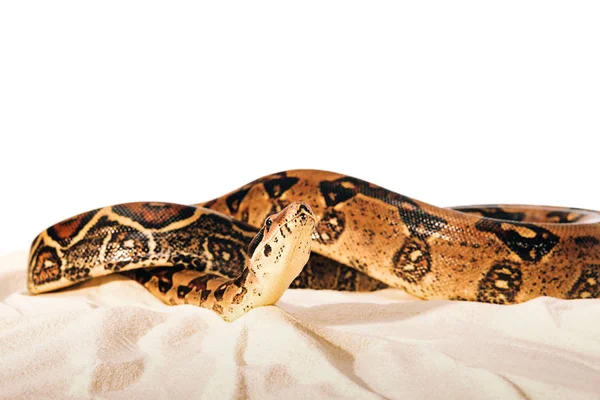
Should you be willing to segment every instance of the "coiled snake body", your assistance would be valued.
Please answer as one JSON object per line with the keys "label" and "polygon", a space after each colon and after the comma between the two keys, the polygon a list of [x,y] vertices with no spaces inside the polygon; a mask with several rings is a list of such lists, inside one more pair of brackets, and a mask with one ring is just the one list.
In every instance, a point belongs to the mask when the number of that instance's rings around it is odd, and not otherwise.
{"label": "coiled snake body", "polygon": [[138,281],[167,304],[195,304],[212,309],[228,320],[233,320],[252,308],[275,303],[287,287],[348,290],[374,290],[389,286],[399,288],[424,299],[453,299],[505,304],[520,302],[539,296],[566,298],[600,298],[600,212],[579,209],[535,206],[475,206],[450,209],[435,207],[352,177],[326,171],[294,170],[265,176],[215,200],[192,206],[163,203],[131,203],[112,206],[84,213],[52,226],[36,237],[31,248],[27,287],[32,294],[59,289],[96,276],[120,272]]}

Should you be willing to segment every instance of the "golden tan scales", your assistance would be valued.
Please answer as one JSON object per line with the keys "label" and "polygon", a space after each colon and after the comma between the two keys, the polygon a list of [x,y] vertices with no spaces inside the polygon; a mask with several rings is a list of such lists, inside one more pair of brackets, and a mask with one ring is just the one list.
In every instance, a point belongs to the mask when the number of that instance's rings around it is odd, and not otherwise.
{"label": "golden tan scales", "polygon": [[426,299],[451,299],[510,304],[541,296],[564,298],[600,298],[600,213],[588,210],[538,206],[475,206],[450,209],[435,207],[352,177],[327,171],[293,170],[265,176],[215,200],[191,206],[162,203],[133,203],[111,206],[81,214],[48,228],[35,239],[30,254],[28,288],[31,293],[41,293],[67,286],[97,276],[121,271],[141,283],[166,304],[195,304],[212,309],[228,320],[233,320],[251,308],[275,303],[287,287],[349,290],[375,290],[389,285]]}

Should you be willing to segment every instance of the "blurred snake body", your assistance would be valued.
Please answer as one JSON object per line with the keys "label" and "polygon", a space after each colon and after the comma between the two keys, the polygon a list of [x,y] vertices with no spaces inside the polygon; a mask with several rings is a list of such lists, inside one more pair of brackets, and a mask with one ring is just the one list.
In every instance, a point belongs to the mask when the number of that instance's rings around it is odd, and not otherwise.
{"label": "blurred snake body", "polygon": [[424,299],[449,299],[505,304],[521,302],[543,295],[567,299],[600,298],[600,213],[589,210],[541,206],[499,205],[441,208],[418,201],[356,178],[327,171],[293,170],[265,176],[215,200],[191,206],[151,202],[121,204],[86,212],[54,225],[37,236],[31,247],[28,275],[28,290],[34,294],[60,289],[94,277],[120,272],[136,280],[167,304],[194,304],[212,309],[230,322],[253,308],[275,303],[288,287],[363,291],[392,286]]}

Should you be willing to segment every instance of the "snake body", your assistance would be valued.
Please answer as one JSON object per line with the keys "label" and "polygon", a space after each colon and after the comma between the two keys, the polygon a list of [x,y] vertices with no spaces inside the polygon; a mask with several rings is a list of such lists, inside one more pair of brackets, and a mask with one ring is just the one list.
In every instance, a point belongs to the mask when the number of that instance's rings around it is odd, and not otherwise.
{"label": "snake body", "polygon": [[[122,272],[141,283],[167,304],[191,303],[211,308],[228,320],[233,320],[251,308],[274,303],[287,287],[352,290],[373,290],[389,286],[399,288],[424,299],[452,299],[504,304],[517,303],[541,296],[568,298],[600,298],[600,213],[590,210],[540,206],[498,205],[439,208],[355,178],[327,171],[295,170],[268,175],[214,200],[190,206],[165,203],[134,203],[111,206],[81,214],[48,228],[35,238],[30,254],[28,288],[31,293],[40,293],[68,286],[86,279],[115,272]],[[301,250],[288,253],[276,246]],[[318,221],[311,241],[310,236],[315,220]]]}

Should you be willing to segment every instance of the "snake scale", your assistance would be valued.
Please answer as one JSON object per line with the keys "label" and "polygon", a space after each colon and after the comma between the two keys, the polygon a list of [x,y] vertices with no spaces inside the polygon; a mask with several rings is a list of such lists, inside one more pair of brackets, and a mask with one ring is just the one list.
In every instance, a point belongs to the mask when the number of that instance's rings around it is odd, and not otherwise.
{"label": "snake scale", "polygon": [[193,304],[212,309],[229,322],[253,308],[275,303],[288,287],[364,291],[395,287],[424,299],[446,299],[511,304],[542,296],[570,299],[600,298],[600,212],[580,209],[541,206],[499,205],[440,208],[410,198],[362,180],[333,172],[313,170],[292,170],[265,176],[214,200],[190,206],[147,202],[120,204],[87,212],[53,225],[35,238],[30,252],[27,289],[33,294],[55,290],[98,276],[120,272],[144,285],[149,291],[167,304]]}

